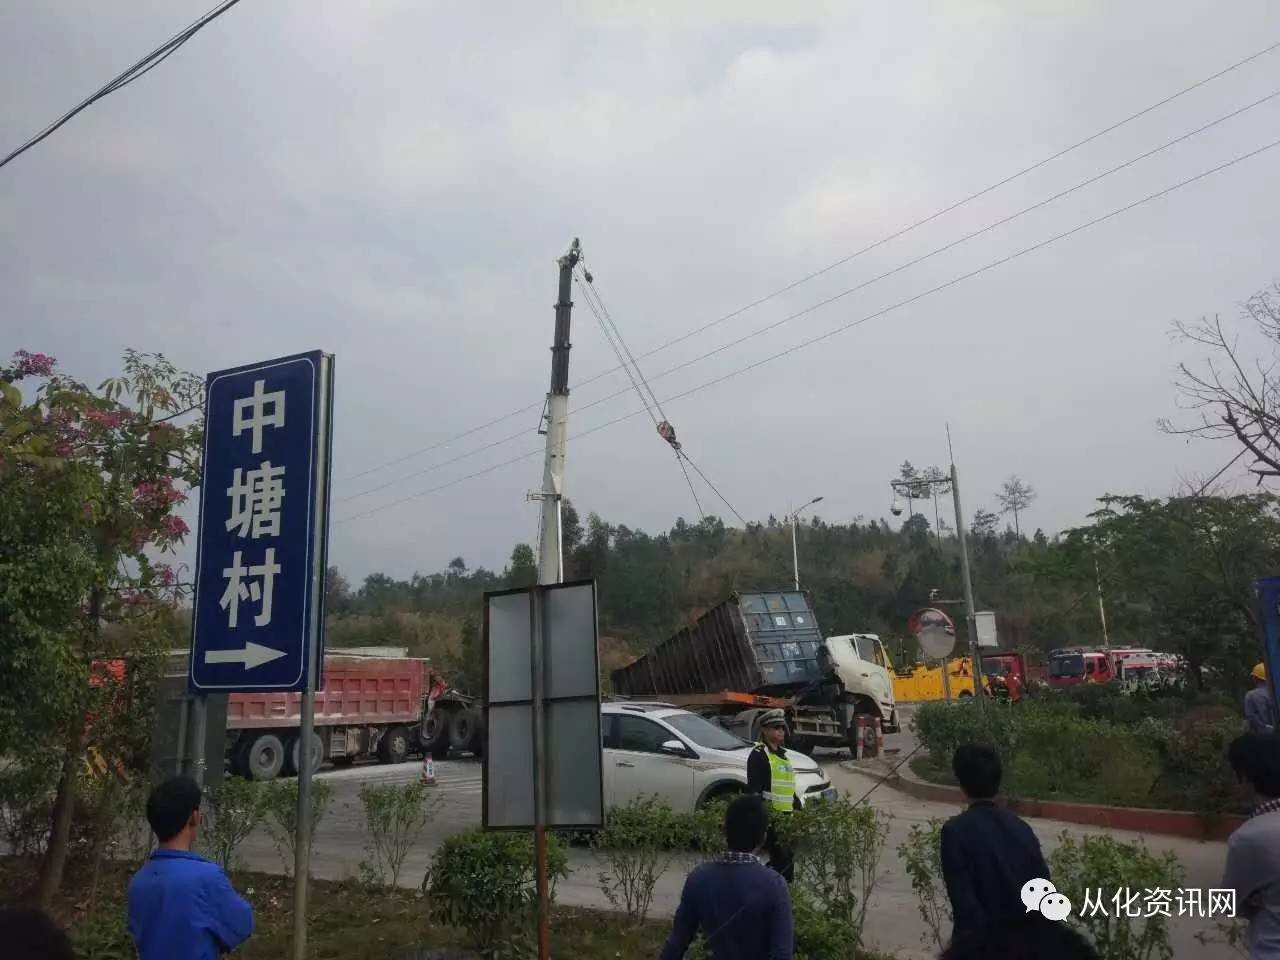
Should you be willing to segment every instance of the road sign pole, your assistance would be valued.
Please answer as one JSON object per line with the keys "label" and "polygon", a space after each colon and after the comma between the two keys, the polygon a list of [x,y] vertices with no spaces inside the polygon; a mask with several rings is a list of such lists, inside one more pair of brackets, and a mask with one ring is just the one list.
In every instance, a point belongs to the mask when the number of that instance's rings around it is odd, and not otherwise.
{"label": "road sign pole", "polygon": [[532,683],[532,764],[534,795],[534,820],[537,900],[537,935],[539,960],[548,960],[550,953],[548,871],[545,829],[546,817],[544,709],[544,687],[542,654],[543,642],[543,618],[545,591],[536,587],[530,594],[531,677]]}
{"label": "road sign pole", "polygon": [[298,806],[295,839],[295,883],[293,928],[294,960],[304,960],[306,951],[307,909],[311,846],[311,811],[312,761],[311,743],[314,736],[314,692],[308,691],[301,695],[301,723],[298,744]]}
{"label": "road sign pole", "polygon": [[205,784],[205,773],[207,765],[206,752],[207,728],[207,704],[205,696],[201,695],[194,698],[191,704],[192,721],[190,725],[192,744],[189,754],[192,758],[191,776],[203,791]]}

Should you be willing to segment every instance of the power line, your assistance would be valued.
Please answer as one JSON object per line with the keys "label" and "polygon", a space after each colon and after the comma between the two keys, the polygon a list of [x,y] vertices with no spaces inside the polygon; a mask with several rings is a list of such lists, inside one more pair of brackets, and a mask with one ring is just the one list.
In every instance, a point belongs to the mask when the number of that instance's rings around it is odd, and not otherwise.
{"label": "power line", "polygon": [[[1062,240],[1068,238],[1259,155],[1280,146],[1278,139],[1102,215],[953,278],[929,289],[842,325],[724,375],[712,379],[682,392],[665,398],[666,403],[675,402],[753,370],[768,363],[829,339],[843,332],[914,303]],[[335,523],[350,522],[448,488],[540,454],[537,449],[433,488],[409,495],[340,520]],[[576,434],[568,439],[577,440],[642,414],[645,410],[636,410]]]}
{"label": "power line", "polygon": [[0,160],[1,168],[47,138],[89,106],[143,76],[166,59],[205,26],[237,4],[241,0],[226,0],[129,68]]}
{"label": "power line", "polygon": [[[640,355],[640,359],[644,359],[743,314],[839,267],[879,247],[911,232],[1069,154],[1074,151],[1280,48],[1280,40],[1185,87],[1038,161],[873,242],[705,324],[677,337],[664,342]],[[540,401],[525,406],[480,425],[342,479],[350,481],[430,452],[542,406]],[[579,389],[614,373],[621,368],[620,364],[572,385],[574,390]]]}
{"label": "power line", "polygon": [[[1140,154],[1084,179],[1069,187],[879,274],[787,315],[765,326],[659,372],[651,379],[659,380],[763,335],[797,319],[806,316],[890,277],[922,263],[1096,183],[1279,97],[1280,89],[1235,109]],[[345,498],[341,502],[362,497],[458,462],[525,436],[528,431],[522,430],[468,452]],[[625,387],[573,409],[578,414],[622,396],[629,390]],[[606,318],[612,322],[596,289],[583,287],[588,305],[595,313],[598,309],[589,298],[593,293]],[[640,390],[621,353],[614,348],[621,363],[616,369],[626,369],[634,389]],[[650,399],[644,401],[647,407],[658,403],[648,380],[640,374]],[[635,357],[627,350],[635,369],[640,372]],[[605,321],[597,311],[597,319],[603,330]],[[605,330],[606,337],[612,342],[612,336]]]}

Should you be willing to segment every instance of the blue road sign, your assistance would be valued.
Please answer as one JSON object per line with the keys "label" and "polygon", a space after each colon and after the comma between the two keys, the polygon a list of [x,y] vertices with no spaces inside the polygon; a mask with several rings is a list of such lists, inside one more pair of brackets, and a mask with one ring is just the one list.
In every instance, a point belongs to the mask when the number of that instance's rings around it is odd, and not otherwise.
{"label": "blue road sign", "polygon": [[198,532],[192,645],[189,670],[190,689],[204,693],[267,690],[300,691],[317,687],[322,663],[323,580],[326,560],[332,358],[317,351],[208,374],[206,386],[205,430]]}
{"label": "blue road sign", "polygon": [[1280,711],[1280,577],[1270,577],[1255,580],[1253,585],[1257,602],[1258,614],[1264,640],[1264,659],[1272,697]]}

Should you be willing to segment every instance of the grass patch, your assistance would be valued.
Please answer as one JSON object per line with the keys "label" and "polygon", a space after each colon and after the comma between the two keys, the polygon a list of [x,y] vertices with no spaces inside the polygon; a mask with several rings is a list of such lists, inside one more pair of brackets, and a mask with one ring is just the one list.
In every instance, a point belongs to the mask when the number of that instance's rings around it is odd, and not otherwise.
{"label": "grass patch", "polygon": [[958,786],[953,772],[949,766],[943,766],[935,762],[932,756],[928,754],[920,754],[910,759],[908,763],[909,769],[919,778],[929,783],[950,786]]}
{"label": "grass patch", "polygon": [[[322,960],[394,960],[411,947],[461,948],[461,931],[429,924],[423,897],[411,890],[372,890],[354,881],[311,881],[308,914],[309,956]],[[132,869],[120,864],[106,865],[100,882],[95,910],[90,911],[86,870],[73,863],[51,913],[73,935],[79,957],[134,956],[125,923],[125,894]],[[552,921],[553,947],[556,955],[636,960],[657,956],[671,926],[666,918],[636,925],[613,913],[564,907],[556,909]],[[275,960],[289,956],[292,933],[292,882],[284,877],[239,871],[232,875],[233,886],[254,905],[256,932],[234,955],[245,960]],[[35,883],[35,862],[11,858],[0,859],[0,902],[10,902],[22,896]]]}

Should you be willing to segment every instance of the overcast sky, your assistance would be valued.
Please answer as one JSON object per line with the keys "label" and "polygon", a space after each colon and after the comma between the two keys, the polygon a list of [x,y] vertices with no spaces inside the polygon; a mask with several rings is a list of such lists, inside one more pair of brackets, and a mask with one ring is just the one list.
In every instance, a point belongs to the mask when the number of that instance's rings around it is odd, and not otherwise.
{"label": "overcast sky", "polygon": [[[51,352],[65,370],[94,382],[113,373],[126,346],[161,352],[196,373],[317,347],[337,355],[333,561],[350,575],[439,570],[452,556],[500,568],[515,542],[534,540],[541,459],[536,409],[385,469],[374,468],[540,400],[548,385],[557,256],[579,235],[600,293],[637,355],[709,322],[1009,175],[1280,39],[1280,10],[1272,0],[1218,2],[686,3],[474,4],[244,0],[142,80],[95,106],[0,173],[0,348]],[[1218,311],[1235,319],[1238,302],[1280,277],[1280,148],[666,407],[692,457],[745,516],[758,520],[818,494],[826,519],[888,516],[889,481],[902,461],[946,464],[949,421],[968,512],[994,506],[993,490],[1015,472],[1040,493],[1022,524],[1051,532],[1079,523],[1104,491],[1161,494],[1220,469],[1235,449],[1163,436],[1155,421],[1176,412],[1175,364],[1196,355],[1168,337],[1170,323]],[[920,256],[1280,88],[1280,49],[1050,164],[814,280],[641,361],[659,399],[674,395],[877,311],[1274,140],[1280,131],[1280,98],[1004,226],[667,377],[659,373]],[[205,11],[212,0],[43,1],[0,8],[0,146],[6,151]],[[569,444],[566,491],[582,511],[655,531],[697,511],[672,456],[642,414]],[[575,383],[615,365],[607,344],[579,294],[570,370]],[[634,393],[571,414],[570,435],[640,408]],[[574,408],[628,386],[617,372],[572,392]],[[403,499],[527,453],[529,458],[395,505]],[[447,466],[431,467],[522,431],[524,435]],[[699,484],[706,508],[728,512]]]}

